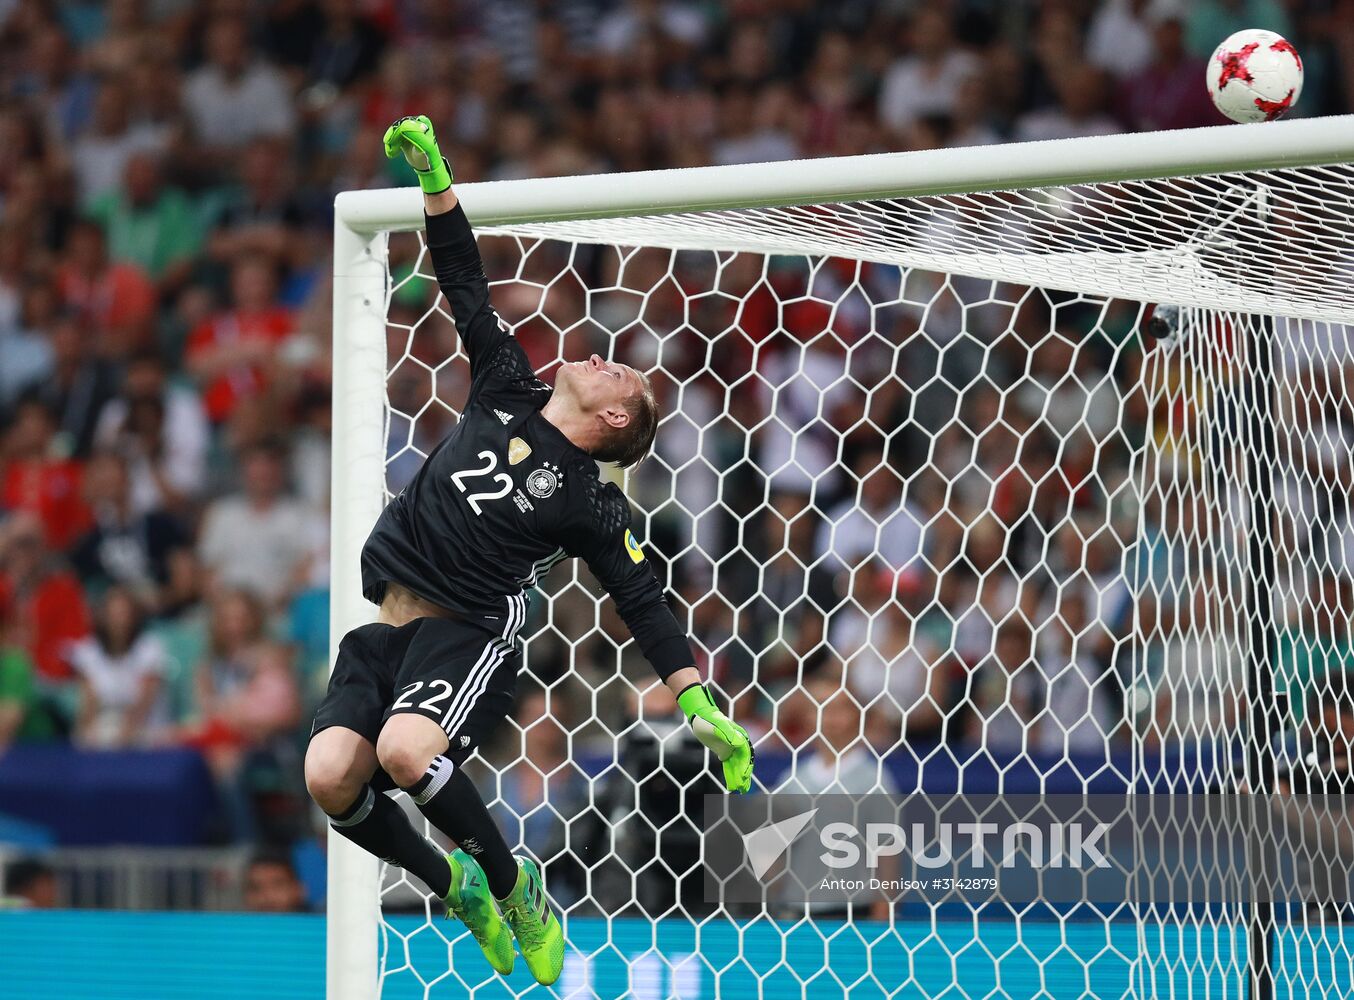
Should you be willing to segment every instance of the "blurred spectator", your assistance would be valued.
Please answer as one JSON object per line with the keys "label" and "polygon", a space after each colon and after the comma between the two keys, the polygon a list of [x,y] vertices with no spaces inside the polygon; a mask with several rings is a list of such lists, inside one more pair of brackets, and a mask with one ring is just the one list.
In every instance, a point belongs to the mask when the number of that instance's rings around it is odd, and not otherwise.
{"label": "blurred spectator", "polygon": [[58,906],[59,896],[55,870],[42,860],[35,858],[15,860],[5,867],[4,892],[5,900],[27,908],[38,909],[54,909]]}
{"label": "blurred spectator", "polygon": [[952,639],[949,647],[967,664],[972,667],[992,651],[995,633],[1000,626],[1018,613],[1021,606],[1021,587],[1006,558],[1007,535],[997,520],[989,515],[966,528],[961,561],[943,576],[939,603],[943,609],[952,609]]}
{"label": "blurred spectator", "polygon": [[875,138],[862,136],[857,126],[861,118],[860,107],[867,90],[868,78],[862,73],[850,40],[843,32],[826,30],[818,37],[813,58],[802,84],[803,98],[807,100],[801,134],[806,155],[869,152]]}
{"label": "blurred spectator", "polygon": [[864,734],[864,718],[859,702],[836,678],[824,677],[812,681],[804,687],[818,715],[815,740],[806,752],[798,755],[789,775],[775,791],[797,794],[818,794],[831,793],[858,795],[873,793],[896,794],[897,789],[891,774],[871,748]]}
{"label": "blurred spectator", "polygon": [[213,19],[207,29],[205,43],[207,62],[188,76],[184,83],[183,100],[194,136],[205,147],[199,154],[207,157],[227,155],[231,149],[241,146],[262,135],[281,136],[290,129],[296,117],[290,90],[283,75],[265,60],[250,51],[247,26],[241,18],[224,14]]}
{"label": "blurred spectator", "polygon": [[1106,85],[1101,71],[1085,63],[1059,65],[1052,78],[1057,100],[1057,105],[1026,113],[1016,122],[1015,137],[1018,141],[1050,140],[1110,134],[1119,131],[1117,124],[1105,111]]}
{"label": "blurred spectator", "polygon": [[1231,609],[1218,599],[1217,580],[1210,574],[1202,576],[1183,601],[1163,611],[1157,626],[1168,637],[1160,651],[1161,673],[1157,682],[1155,704],[1155,735],[1164,741],[1206,742],[1237,723],[1244,706],[1245,660]]}
{"label": "blurred spectator", "polygon": [[155,288],[145,271],[136,263],[128,260],[112,261],[108,257],[104,231],[98,223],[86,220],[74,224],[68,236],[68,248],[56,272],[56,285],[64,306],[78,318],[85,338],[98,336],[110,355],[123,360],[132,350],[146,348],[149,344],[157,303]]}
{"label": "blurred spectator", "polygon": [[1302,722],[1311,693],[1320,689],[1324,678],[1338,674],[1354,674],[1354,578],[1347,573],[1328,569],[1312,574],[1304,581],[1308,589],[1291,607],[1289,618],[1279,636],[1275,682],[1276,690],[1287,698],[1289,711],[1295,722]]}
{"label": "blurred spectator", "polygon": [[242,883],[242,905],[245,910],[254,913],[301,913],[307,911],[305,886],[301,881],[289,850],[277,847],[258,850],[250,858],[244,871]]}
{"label": "blurred spectator", "polygon": [[[897,795],[899,791],[891,774],[865,740],[863,714],[855,697],[837,681],[823,677],[812,682],[807,687],[808,700],[817,707],[816,738],[807,752],[796,755],[790,773],[774,791],[781,794],[804,795],[877,796],[862,800],[851,812],[850,818],[862,824],[870,820],[884,822],[894,809],[883,796]],[[790,847],[786,866],[790,877],[786,890],[790,894],[805,892],[821,878],[821,864],[812,848],[802,843]],[[890,908],[887,901],[877,899],[868,906],[870,919],[887,920]],[[827,916],[831,903],[810,903],[816,916]]]}
{"label": "blurred spectator", "polygon": [[[4,362],[0,367],[0,417],[7,417],[11,406],[21,394],[46,380],[51,374],[54,364],[52,345],[42,324],[51,321],[51,316],[41,314],[55,312],[55,296],[47,285],[27,288],[26,297],[31,305],[26,316],[18,289],[7,290],[0,283],[0,356]],[[0,253],[4,252],[5,234],[0,230]]]}
{"label": "blurred spectator", "polygon": [[634,48],[646,35],[654,35],[664,44],[689,48],[697,45],[704,39],[707,29],[707,14],[702,5],[685,0],[639,0],[631,3],[617,6],[601,20],[597,27],[596,44],[601,51],[616,56]]}
{"label": "blurred spectator", "polygon": [[991,650],[968,675],[963,699],[969,714],[965,739],[1000,761],[1035,747],[1034,732],[1040,703],[1045,695],[1043,680],[1035,654],[1032,632],[1027,622],[1013,619],[1005,622],[996,633]]}
{"label": "blurred spectator", "polygon": [[962,81],[957,90],[950,118],[950,133],[944,144],[951,147],[986,145],[999,143],[1002,137],[996,127],[990,93],[991,86],[987,78],[981,75],[971,75]]}
{"label": "blurred spectator", "polygon": [[70,40],[56,23],[39,23],[29,38],[28,59],[17,88],[41,110],[43,116],[65,134],[74,134],[88,125],[96,98],[95,80],[72,47]]}
{"label": "blurred spectator", "polygon": [[979,60],[971,53],[956,45],[952,36],[948,9],[943,7],[921,7],[914,16],[909,33],[908,54],[900,57],[889,66],[883,77],[879,100],[879,118],[888,126],[901,132],[918,119],[939,115],[948,116],[954,112],[962,85],[981,70]]}
{"label": "blurred spectator", "polygon": [[902,604],[897,591],[907,585],[906,578],[873,560],[856,568],[851,580],[851,599],[832,615],[828,645],[842,661],[842,675],[846,686],[865,711],[870,742],[880,753],[937,737],[943,715],[948,710],[949,686],[940,650],[933,648],[927,638],[915,629],[913,614]]}
{"label": "blurred spectator", "polygon": [[189,369],[202,387],[204,402],[209,419],[218,424],[228,421],[241,399],[261,397],[275,378],[280,345],[294,330],[294,321],[289,311],[277,304],[275,264],[266,258],[243,256],[236,261],[231,272],[231,308],[206,320],[191,333],[186,358]]}
{"label": "blurred spectator", "polygon": [[[185,145],[185,126],[181,103],[183,63],[175,58],[177,46],[164,44],[153,27],[108,41],[115,43],[128,42],[129,52],[125,57],[126,65],[110,71],[123,75],[129,87],[135,127],[149,134],[168,136],[168,142],[156,148],[174,158],[174,154]],[[121,6],[145,9],[145,5],[134,1]]]}
{"label": "blurred spectator", "polygon": [[[573,816],[587,797],[587,779],[570,759],[568,751],[567,720],[561,714],[565,710],[560,698],[550,698],[543,692],[534,690],[519,697],[515,715],[516,727],[522,735],[512,733],[508,740],[507,765],[496,772],[496,790],[495,817],[510,845],[534,846],[537,851],[557,838],[559,816]],[[548,864],[550,857],[541,855]]]}
{"label": "blurred spectator", "polygon": [[82,458],[89,453],[100,411],[114,391],[116,375],[110,362],[88,351],[87,334],[81,322],[69,315],[52,318],[48,327],[48,340],[52,350],[53,370],[28,388],[25,395],[45,405],[57,421],[55,447],[69,457]]}
{"label": "blurred spectator", "polygon": [[199,542],[199,550],[210,588],[241,588],[257,594],[276,607],[304,582],[308,567],[306,561],[314,549],[311,529],[318,515],[286,493],[284,450],[272,442],[252,446],[243,457],[241,493],[214,501],[205,512]]}
{"label": "blurred spectator", "polygon": [[13,743],[44,742],[55,738],[60,732],[51,709],[43,698],[34,666],[27,651],[10,641],[10,635],[14,630],[9,621],[8,609],[0,606],[0,755]]}
{"label": "blurred spectator", "polygon": [[1195,127],[1219,123],[1220,117],[1208,96],[1206,88],[1199,85],[1207,69],[1204,59],[1189,55],[1184,48],[1183,12],[1162,14],[1155,11],[1149,13],[1148,21],[1152,32],[1152,59],[1141,74],[1123,82],[1116,96],[1122,115],[1135,130],[1146,131]]}
{"label": "blurred spectator", "polygon": [[200,210],[182,190],[165,182],[163,157],[158,154],[137,151],[128,158],[123,187],[107,193],[91,205],[89,212],[103,227],[107,235],[110,258],[117,262],[134,264],[163,287],[173,287],[185,280],[203,243],[203,230]]}
{"label": "blurred spectator", "polygon": [[922,554],[924,513],[908,500],[899,501],[900,494],[905,497],[902,478],[878,446],[861,451],[850,467],[854,480],[846,498],[828,512],[827,521],[819,530],[815,550],[818,557],[827,556],[836,567],[852,567],[876,553],[890,569],[900,572],[909,569]]}
{"label": "blurred spectator", "polygon": [[327,508],[331,490],[332,403],[327,390],[317,386],[305,390],[296,401],[297,424],[291,451],[291,472],[298,497],[301,501],[319,511]]}
{"label": "blurred spectator", "polygon": [[316,41],[325,28],[326,20],[322,5],[311,0],[281,0],[268,5],[261,20],[254,25],[263,49],[276,61],[280,69],[288,76],[299,76],[309,64]]}
{"label": "blurred spectator", "polygon": [[754,578],[737,582],[739,598],[745,593],[754,602],[740,613],[740,633],[759,659],[757,682],[769,690],[801,681],[820,666],[827,653],[825,624],[829,613],[838,605],[830,570],[812,561],[813,543],[821,516],[804,495],[786,491],[773,492],[766,509],[761,515],[761,536],[750,540]]}
{"label": "blurred spectator", "polygon": [[1107,668],[1111,665],[1115,652],[1131,626],[1133,595],[1122,571],[1122,548],[1111,529],[1099,523],[1092,515],[1083,513],[1059,533],[1056,553],[1050,553],[1056,574],[1062,582],[1062,593],[1077,593],[1085,605],[1088,623],[1085,639],[1088,652]]}
{"label": "blurred spectator", "polygon": [[1036,651],[1045,690],[1041,698],[1043,709],[1039,714],[1033,747],[1053,755],[1063,755],[1103,753],[1116,732],[1115,709],[1120,700],[1115,678],[1095,654],[1096,635],[1091,626],[1086,599],[1080,590],[1070,588],[1058,595],[1055,611],[1040,629],[1036,639]]}
{"label": "blurred spectator", "polygon": [[1129,85],[1133,82],[1142,82],[1137,77],[1154,59],[1153,26],[1158,19],[1183,13],[1175,0],[1108,0],[1101,4],[1092,17],[1087,31],[1086,48],[1087,61]]}
{"label": "blurred spectator", "polygon": [[306,78],[314,85],[327,86],[335,89],[348,86],[368,76],[377,66],[385,41],[384,33],[378,24],[362,13],[358,0],[324,0],[324,28],[313,40]]}
{"label": "blurred spectator", "polygon": [[[501,56],[508,76],[516,83],[533,83],[545,69],[537,63],[537,46],[552,11],[531,0],[504,0],[495,3],[476,5],[485,39]],[[570,52],[589,52],[596,46],[600,3],[596,0],[569,0],[558,5],[554,13],[564,31]],[[644,7],[651,9],[655,5],[645,2]]]}
{"label": "blurred spectator", "polygon": [[86,636],[90,630],[90,617],[80,582],[45,545],[41,524],[32,514],[18,513],[0,525],[0,607],[8,612],[12,642],[24,650],[35,665],[40,679],[55,682],[69,680],[73,674],[64,653],[71,643]]}
{"label": "blurred spectator", "polygon": [[240,155],[240,185],[231,192],[208,242],[208,253],[223,263],[249,256],[280,261],[288,260],[301,248],[296,231],[307,219],[307,209],[294,190],[291,166],[286,156],[287,148],[281,139],[260,137],[249,144]]}
{"label": "blurred spectator", "polygon": [[80,681],[81,696],[74,734],[77,744],[96,749],[113,749],[153,745],[163,741],[169,720],[163,685],[166,666],[165,651],[157,638],[145,630],[143,613],[133,593],[119,586],[106,591],[95,613],[93,634],[71,645],[66,655]]}
{"label": "blurred spectator", "polygon": [[[699,651],[697,665],[704,675],[734,697],[755,698],[755,660],[746,643],[736,632],[736,619],[730,598],[715,591],[703,568],[693,568],[689,565],[682,568],[677,595],[686,606],[686,615],[679,609],[678,616],[687,620],[690,633]],[[612,630],[612,636],[623,634],[623,626]]]}
{"label": "blurred spectator", "polygon": [[92,125],[72,146],[71,157],[80,200],[86,208],[122,185],[128,161],[133,154],[144,151],[157,152],[164,150],[169,137],[164,129],[147,123],[134,123],[131,118],[130,95],[123,77],[113,76],[102,81],[94,104]]}
{"label": "blurred spectator", "polygon": [[0,482],[0,501],[7,510],[28,512],[38,518],[42,526],[46,544],[59,551],[68,547],[90,524],[90,513],[82,495],[83,465],[71,458],[57,435],[57,427],[52,411],[41,400],[30,398],[20,403],[0,448],[3,478]]}
{"label": "blurred spectator", "polygon": [[253,776],[259,766],[268,767],[278,754],[294,757],[291,735],[301,716],[300,696],[286,649],[266,638],[264,605],[245,590],[220,590],[211,600],[207,656],[194,673],[198,719],[182,733],[186,742],[202,751],[216,776],[226,810],[230,833],[239,840],[256,834],[259,822]]}
{"label": "blurred spectator", "polygon": [[[383,56],[379,72],[372,82],[363,104],[361,116],[364,125],[384,128],[388,123],[417,109],[428,107],[433,98],[429,91],[428,83],[416,69],[416,57],[411,50],[403,48],[388,48]],[[479,105],[473,91],[466,94],[464,104],[458,94],[456,133],[463,139],[468,128],[465,119],[475,114],[469,111],[465,104]],[[472,68],[469,73],[475,78],[471,85],[484,85],[483,77]],[[490,53],[480,52],[478,62],[486,64],[491,57]],[[482,121],[472,130],[483,131]]]}
{"label": "blurred spectator", "polygon": [[719,164],[750,163],[792,159],[798,156],[800,148],[786,125],[790,118],[791,95],[784,87],[769,87],[755,93],[749,90],[735,89],[726,94],[720,104],[719,136],[712,145],[712,162]]}
{"label": "blurred spectator", "polygon": [[207,659],[196,672],[198,709],[202,722],[202,733],[209,744],[232,747],[245,743],[261,743],[283,734],[294,719],[298,708],[295,688],[285,650],[266,637],[263,605],[244,590],[224,590],[211,600]]}
{"label": "blurred spectator", "polygon": [[[165,12],[138,0],[114,0],[108,3],[97,5],[68,5],[64,11],[63,21],[86,53],[90,65],[102,73],[112,75],[125,75],[141,53],[142,43],[152,29],[146,12],[149,7],[161,16]],[[97,6],[95,10],[80,10],[78,6]]]}
{"label": "blurred spectator", "polygon": [[1092,352],[1083,345],[1077,345],[1067,333],[1049,337],[1031,352],[1029,374],[1017,381],[1014,393],[1015,399],[1030,424],[1042,420],[1062,438],[1085,429],[1096,442],[1107,437],[1119,422],[1119,394],[1111,377],[1096,368]]}
{"label": "blurred spectator", "polygon": [[163,358],[153,351],[135,355],[127,364],[120,392],[104,406],[99,417],[96,436],[101,448],[121,453],[128,462],[133,510],[143,514],[158,510],[181,511],[198,498],[204,486],[210,429],[198,395],[187,387],[170,383]]}
{"label": "blurred spectator", "polygon": [[193,580],[192,553],[191,540],[181,521],[160,508],[139,513],[132,504],[131,482],[126,461],[118,452],[99,452],[88,462],[85,478],[85,493],[93,514],[93,526],[72,548],[71,562],[86,584],[92,587],[122,586],[135,596],[142,608],[154,614],[169,614],[193,599]]}

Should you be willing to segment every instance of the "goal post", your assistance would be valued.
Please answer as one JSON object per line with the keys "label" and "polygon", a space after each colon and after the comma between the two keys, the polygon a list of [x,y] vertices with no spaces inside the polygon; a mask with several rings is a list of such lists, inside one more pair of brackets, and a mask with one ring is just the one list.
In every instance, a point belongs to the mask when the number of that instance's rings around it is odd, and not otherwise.
{"label": "goal post", "polygon": [[[385,503],[386,417],[386,358],[387,232],[357,232],[337,212],[334,228],[331,522],[330,660],[332,668],[342,637],[350,630],[375,619],[373,608],[362,595],[359,560],[361,548]],[[378,981],[379,861],[331,830],[327,830],[326,975],[328,1000],[365,1000],[376,995]]]}
{"label": "goal post", "polygon": [[[1231,402],[1252,419],[1164,427],[1198,389],[1225,397],[1257,355],[1229,353],[1242,333],[1271,334],[1273,358],[1292,350],[1330,353],[1354,315],[1354,116],[985,147],[611,175],[457,184],[457,193],[480,238],[502,241],[489,266],[506,323],[563,352],[602,336],[662,370],[678,339],[700,344],[701,366],[673,376],[656,459],[626,482],[643,502],[636,523],[669,537],[671,563],[699,563],[680,598],[693,624],[712,605],[736,627],[697,636],[705,660],[745,663],[739,682],[779,720],[808,688],[807,652],[754,646],[737,629],[764,595],[755,585],[742,604],[719,595],[727,557],[761,552],[745,531],[720,528],[772,515],[778,482],[790,481],[820,528],[823,567],[837,557],[838,526],[817,505],[820,485],[835,481],[844,503],[863,504],[868,473],[846,467],[847,431],[895,432],[873,424],[880,398],[912,397],[907,431],[926,442],[927,463],[897,489],[917,511],[919,545],[946,544],[966,560],[995,529],[1004,539],[1027,523],[996,509],[1001,489],[1020,496],[1018,461],[987,494],[961,482],[988,458],[946,466],[934,456],[957,435],[978,455],[994,447],[968,413],[990,417],[1018,454],[1036,434],[1056,442],[1056,453],[1117,447],[1132,454],[1129,482],[1095,482],[1104,502],[1138,509],[1139,529],[1153,509],[1192,506],[1161,517],[1164,559],[1184,553],[1181,580],[1142,554],[1142,536],[1125,541],[1120,571],[1105,577],[1119,590],[1214,588],[1207,625],[1143,621],[1140,604],[1106,645],[1123,676],[1118,709],[1093,709],[1100,681],[1090,683],[1085,719],[1134,731],[1128,751],[1106,765],[1132,790],[1145,753],[1196,741],[1175,722],[1184,702],[1219,700],[1211,685],[1235,684],[1240,711],[1218,716],[1208,737],[1246,740],[1251,774],[1265,777],[1278,714],[1254,696],[1275,689],[1273,601],[1256,586],[1295,588],[1300,569],[1253,530],[1247,545],[1228,552],[1179,517],[1238,518],[1222,484],[1183,466],[1242,461],[1264,424],[1244,392]],[[413,188],[342,192],[335,201],[331,662],[343,633],[375,616],[361,595],[359,551],[386,498],[393,465],[426,452],[417,424],[445,419],[461,400],[442,396],[457,380],[453,354],[429,359],[423,324],[447,326],[419,237],[405,235],[423,228],[422,195]],[[368,1000],[395,971],[431,996],[448,976],[473,994],[485,977],[449,967],[457,928],[439,929],[430,961],[426,933],[382,918],[381,900],[393,898],[379,862],[330,832],[327,991],[330,1000]],[[814,972],[795,965],[787,944],[815,931],[812,918],[786,930],[771,922],[723,937],[719,915],[688,913],[680,900],[662,912],[691,946],[675,960],[655,923],[627,960],[629,981],[687,996],[740,963],[765,996],[782,974],[809,994]],[[1070,365],[1066,380],[1043,370],[1044,411],[1012,426],[1004,394],[964,396],[987,379],[998,346],[1032,365]],[[977,677],[1005,624],[1020,619],[1044,641],[1021,597],[1011,609],[937,651],[929,667]],[[1042,573],[1058,541],[1080,531],[1089,550],[1112,526],[1099,507],[1036,512],[1045,476],[1029,488],[1030,524],[1043,519],[1044,554],[1029,556]],[[1180,306],[1175,362],[1130,359],[1123,328],[1155,302]],[[594,606],[579,637],[547,618],[526,631],[529,669],[533,642],[624,660]],[[747,469],[751,446],[714,473],[701,418],[755,434],[779,465]],[[602,975],[590,957],[618,952],[621,933],[604,914],[580,919],[580,962],[567,973],[576,989]],[[1199,955],[1129,961],[1124,996],[1148,995],[1206,963]],[[893,549],[902,522],[892,523],[845,573],[846,602],[859,602],[866,567],[905,571]],[[1233,642],[1239,680],[1222,681],[1179,667],[1200,635],[1219,648]],[[873,648],[872,616],[853,633],[825,630],[814,652],[839,659],[843,686],[856,649]],[[596,698],[568,735],[610,733],[613,758],[620,744],[604,699],[634,689],[619,670],[622,686]],[[1138,374],[1091,383],[1071,327],[1104,344],[1097,365]],[[942,726],[986,712],[966,688],[941,710]],[[1065,623],[1074,613],[1058,582],[1042,591],[1043,615]],[[894,693],[887,661],[863,718],[873,725]],[[1053,413],[1057,388],[1074,383],[1085,393],[1082,413]],[[852,362],[868,349],[892,366],[871,386]],[[1087,964],[1133,947],[1108,932],[1088,946]],[[711,359],[736,347],[758,371],[736,378]],[[1293,413],[1299,393],[1281,377],[1268,380],[1279,412]],[[1245,978],[1244,942],[1234,956],[1199,975]],[[1129,442],[1122,426],[1134,406],[1147,406],[1145,439]],[[392,384],[412,373],[433,387],[392,403]],[[594,808],[606,771],[579,767],[580,783]],[[573,601],[582,587],[577,569],[542,604]],[[794,342],[778,372],[764,370],[774,337]],[[968,946],[937,929],[926,939],[954,959]],[[829,404],[863,416],[845,429],[825,419]],[[1306,500],[1263,495],[1252,506],[1271,512]],[[701,940],[736,949],[701,966]],[[896,367],[902,358],[933,373],[913,384]],[[1273,464],[1287,454],[1271,442],[1248,457]],[[747,335],[747,314],[761,309],[765,342]],[[934,511],[918,498],[922,477],[944,502]],[[806,412],[791,414],[785,400],[818,393]],[[1079,729],[1067,723],[1062,754],[1071,761]],[[1207,549],[1210,567],[1196,580],[1190,559]],[[709,551],[709,538],[732,539],[733,553]],[[759,668],[775,660],[778,681],[760,681]],[[935,756],[907,769],[920,783]],[[938,594],[946,569],[927,566]],[[1130,939],[1142,951],[1153,944],[1137,929]],[[1151,393],[1178,401],[1153,410]],[[1251,469],[1273,489],[1275,471]],[[767,746],[789,749],[771,728]],[[970,507],[950,506],[963,487]],[[974,731],[996,732],[995,715]]]}

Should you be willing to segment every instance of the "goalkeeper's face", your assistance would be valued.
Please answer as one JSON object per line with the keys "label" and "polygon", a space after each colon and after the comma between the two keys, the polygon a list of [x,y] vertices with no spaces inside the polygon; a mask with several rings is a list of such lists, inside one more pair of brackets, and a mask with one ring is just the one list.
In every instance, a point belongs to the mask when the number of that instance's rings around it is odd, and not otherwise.
{"label": "goalkeeper's face", "polygon": [[630,421],[634,398],[645,390],[643,380],[636,370],[627,365],[607,361],[593,353],[588,359],[563,364],[557,372],[556,391],[564,393],[582,413],[590,416],[595,415],[613,427],[621,427]]}
{"label": "goalkeeper's face", "polygon": [[596,442],[589,450],[595,458],[627,467],[635,465],[652,450],[659,414],[653,391],[646,377],[630,366],[607,361],[594,353],[587,360],[563,364],[556,375],[555,397],[566,401],[587,421],[599,427]]}

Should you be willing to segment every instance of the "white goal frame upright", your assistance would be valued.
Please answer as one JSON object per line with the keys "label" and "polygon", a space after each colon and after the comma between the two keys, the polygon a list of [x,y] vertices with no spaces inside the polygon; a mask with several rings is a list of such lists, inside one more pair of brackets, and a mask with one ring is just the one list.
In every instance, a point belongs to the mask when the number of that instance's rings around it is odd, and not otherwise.
{"label": "white goal frame upright", "polygon": [[[1267,124],[1222,126],[1181,131],[774,163],[457,185],[458,194],[472,223],[479,228],[751,208],[771,208],[1181,177],[1354,162],[1354,116]],[[346,631],[374,619],[374,608],[361,596],[359,550],[382,507],[387,450],[382,417],[386,388],[387,235],[423,227],[422,199],[416,187],[342,192],[335,201],[333,295],[333,403],[331,661]],[[328,873],[327,997],[331,1000],[372,1000],[378,985],[378,861],[330,831]],[[726,241],[716,237],[711,248],[742,250],[736,232]],[[1076,290],[1116,294],[1091,284]],[[813,252],[791,244],[786,253]]]}

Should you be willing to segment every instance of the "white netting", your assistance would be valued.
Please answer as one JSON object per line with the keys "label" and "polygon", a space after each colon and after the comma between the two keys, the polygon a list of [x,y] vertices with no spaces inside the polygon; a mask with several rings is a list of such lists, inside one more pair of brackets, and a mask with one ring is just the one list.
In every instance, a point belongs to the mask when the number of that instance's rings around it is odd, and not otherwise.
{"label": "white netting", "polygon": [[[1255,788],[1313,748],[1346,762],[1349,746],[1311,722],[1330,679],[1354,663],[1349,641],[1354,368],[1351,364],[1353,202],[1347,167],[1048,190],[514,227],[481,235],[495,305],[547,379],[554,361],[599,352],[651,372],[665,413],[655,456],[623,484],[636,505],[636,527],[690,628],[707,672],[757,739],[760,786],[819,786],[848,772],[880,790],[984,792]],[[562,996],[1021,996],[1236,995],[1244,990],[1255,919],[1275,925],[1273,979],[1282,996],[1350,988],[1343,910],[1318,900],[1329,873],[1314,875],[1310,906],[1194,909],[1146,921],[1131,905],[874,909],[882,923],[715,911],[701,901],[698,813],[676,799],[705,781],[676,743],[670,703],[584,568],[565,564],[541,585],[527,627],[518,712],[475,773],[510,839],[540,858],[571,942]],[[417,235],[391,237],[387,491],[398,491],[454,420],[468,387],[464,360]],[[386,871],[384,975],[389,995],[515,995],[529,980],[495,981],[458,926],[441,921],[398,871]],[[1182,305],[1172,345],[1145,348],[1137,333],[1144,308],[1130,299]],[[1292,816],[1270,839],[1330,862]],[[1301,754],[1256,752],[1288,736],[1303,743]],[[1256,679],[1268,673],[1274,694],[1257,715]]]}

